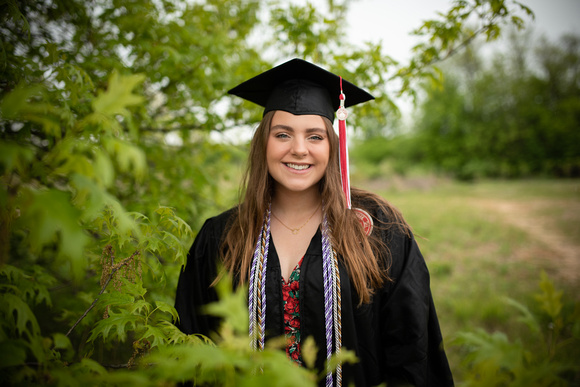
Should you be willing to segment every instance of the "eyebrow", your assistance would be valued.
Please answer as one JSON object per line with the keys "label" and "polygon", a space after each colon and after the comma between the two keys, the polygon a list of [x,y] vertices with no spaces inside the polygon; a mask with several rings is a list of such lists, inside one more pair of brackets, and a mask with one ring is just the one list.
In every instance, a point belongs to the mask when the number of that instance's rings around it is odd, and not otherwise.
{"label": "eyebrow", "polygon": [[[269,129],[272,130],[286,130],[294,133],[294,129],[290,126],[279,124],[277,125],[273,126]],[[307,128],[306,131],[307,134],[315,133],[319,133],[326,134],[326,128],[322,129],[324,128],[312,127],[314,128]]]}

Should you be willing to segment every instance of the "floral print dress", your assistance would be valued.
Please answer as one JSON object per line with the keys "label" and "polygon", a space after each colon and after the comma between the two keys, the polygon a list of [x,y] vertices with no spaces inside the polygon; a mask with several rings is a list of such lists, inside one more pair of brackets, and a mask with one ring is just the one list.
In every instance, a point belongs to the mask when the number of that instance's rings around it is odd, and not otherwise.
{"label": "floral print dress", "polygon": [[285,335],[287,340],[286,349],[287,356],[293,361],[302,366],[303,362],[300,352],[300,316],[299,293],[299,285],[300,269],[303,258],[302,258],[291,274],[287,282],[282,278],[283,305],[284,309],[284,327]]}

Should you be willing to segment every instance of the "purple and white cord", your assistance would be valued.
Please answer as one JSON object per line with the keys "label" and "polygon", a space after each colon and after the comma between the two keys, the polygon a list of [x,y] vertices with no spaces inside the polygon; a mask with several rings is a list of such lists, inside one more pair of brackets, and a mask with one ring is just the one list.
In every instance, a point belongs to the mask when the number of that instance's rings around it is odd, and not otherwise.
{"label": "purple and white cord", "polygon": [[266,278],[267,260],[269,247],[270,235],[270,226],[271,210],[269,206],[267,210],[266,223],[266,227],[265,242],[263,246],[262,259],[261,261],[262,265],[262,272],[260,288],[261,298],[261,303],[260,320],[259,318],[260,326],[260,332],[259,341],[260,349],[264,350],[265,340],[265,333],[266,311],[266,293],[265,288],[266,282]]}
{"label": "purple and white cord", "polygon": [[[338,334],[340,330],[339,323],[337,293],[337,284],[338,278],[336,272],[337,265],[335,264],[336,257],[330,241],[330,230],[327,218],[325,210],[323,213],[322,230],[323,275],[324,289],[326,349],[327,355],[327,364],[326,387],[332,387],[333,383],[333,375],[330,366],[330,359],[332,355],[333,335],[333,329],[334,327],[335,346],[335,350],[338,354],[341,345]],[[341,372],[337,372],[337,386],[341,386]]]}
{"label": "purple and white cord", "polygon": [[[266,270],[270,236],[270,219],[271,209],[269,205],[264,216],[264,220],[256,246],[250,271],[248,300],[249,304],[249,335],[251,339],[251,347],[254,349],[264,349],[265,331],[266,297],[265,288]],[[259,332],[254,332],[257,326]]]}
{"label": "purple and white cord", "polygon": [[[327,363],[326,386],[332,387],[334,383],[333,373],[330,367],[330,361],[332,354],[334,340],[335,353],[340,353],[342,343],[341,330],[341,302],[339,269],[337,255],[331,244],[328,220],[323,205],[323,217],[321,230],[322,238],[322,251],[325,321],[325,330]],[[266,311],[266,293],[265,289],[267,260],[270,236],[271,203],[265,213],[263,223],[253,256],[250,272],[248,301],[249,305],[249,331],[252,349],[264,350]],[[336,386],[340,387],[342,383],[342,369],[339,363],[336,369]]]}
{"label": "purple and white cord", "polygon": [[[256,347],[256,340],[255,336],[256,318],[257,293],[255,290],[257,286],[260,286],[254,281],[258,278],[255,275],[256,270],[256,266],[258,266],[259,257],[262,238],[260,237],[256,243],[256,247],[255,249],[251,266],[249,282],[248,304],[249,306],[249,335],[251,339],[251,346],[255,351]],[[265,222],[263,222],[262,228],[260,232],[260,236],[262,234]]]}
{"label": "purple and white cord", "polygon": [[[333,308],[333,312],[335,335],[335,353],[338,355],[341,351],[342,340],[341,327],[341,292],[340,275],[336,251],[332,248],[333,264],[334,268],[333,273],[333,302],[334,300]],[[336,386],[342,386],[342,367],[340,362],[338,361],[336,371]]]}

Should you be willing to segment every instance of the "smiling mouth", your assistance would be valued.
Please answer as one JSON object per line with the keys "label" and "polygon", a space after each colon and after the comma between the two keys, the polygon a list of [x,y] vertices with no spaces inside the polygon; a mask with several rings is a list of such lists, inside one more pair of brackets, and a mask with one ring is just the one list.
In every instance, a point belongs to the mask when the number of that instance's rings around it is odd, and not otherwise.
{"label": "smiling mouth", "polygon": [[309,168],[312,166],[309,164],[301,164],[285,163],[286,166],[295,170],[304,170]]}

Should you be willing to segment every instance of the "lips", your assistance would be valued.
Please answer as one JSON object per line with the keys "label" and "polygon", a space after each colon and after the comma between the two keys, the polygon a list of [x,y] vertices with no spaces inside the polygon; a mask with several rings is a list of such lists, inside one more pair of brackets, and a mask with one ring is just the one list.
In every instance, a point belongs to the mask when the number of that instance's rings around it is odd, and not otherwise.
{"label": "lips", "polygon": [[298,164],[288,163],[284,163],[286,166],[292,169],[301,171],[309,168],[312,166],[309,164]]}

